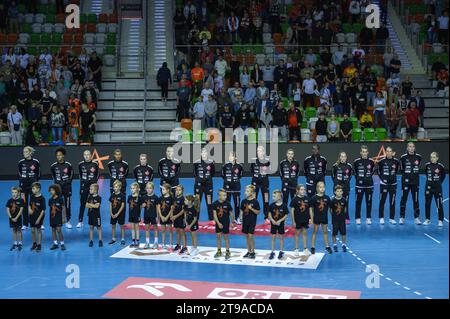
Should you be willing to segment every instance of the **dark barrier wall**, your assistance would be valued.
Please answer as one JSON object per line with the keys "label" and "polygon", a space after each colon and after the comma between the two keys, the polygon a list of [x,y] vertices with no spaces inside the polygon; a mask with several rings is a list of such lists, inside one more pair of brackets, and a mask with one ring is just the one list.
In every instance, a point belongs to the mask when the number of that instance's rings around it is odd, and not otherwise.
{"label": "dark barrier wall", "polygon": [[[75,146],[67,146],[66,160],[74,165],[76,176],[78,172],[78,164],[82,159],[82,153],[84,149],[90,149],[103,167],[101,174],[107,174],[107,164],[112,158],[113,151],[119,147],[123,153],[123,158],[130,164],[130,178],[134,166],[138,164],[140,153],[147,153],[149,162],[156,172],[159,159],[165,156],[165,151],[169,144],[149,144],[147,145],[123,145],[119,146],[107,145],[101,145],[89,147]],[[17,177],[17,163],[22,157],[22,148],[16,147],[0,147],[0,154],[0,178],[9,179]],[[346,151],[350,162],[359,157],[361,143],[322,143],[320,153],[328,159],[328,169],[331,169],[332,165],[336,160],[340,151]],[[440,160],[448,170],[449,164],[449,157],[448,153],[449,145],[448,140],[438,142],[416,142],[416,149],[424,158],[423,164],[427,163],[430,152],[437,151],[440,155]],[[286,151],[290,148],[294,149],[296,159],[302,164],[305,157],[311,154],[312,143],[298,143],[286,144],[278,144],[278,163],[285,157]],[[42,169],[42,177],[47,179],[50,175],[50,166],[55,160],[55,153],[56,147],[36,147],[35,157],[40,161]],[[393,142],[391,143],[367,143],[372,158],[376,159],[383,155],[383,149],[388,146],[393,147],[397,157],[406,152],[406,142]],[[256,144],[236,144],[245,149],[245,156],[240,156],[239,161],[244,164],[246,175],[249,175],[249,162],[247,158],[249,153],[255,154]],[[184,144],[183,155],[189,149],[194,160],[200,157],[200,145],[195,148],[189,144]],[[187,177],[192,176],[192,164],[182,163],[182,176]],[[228,151],[222,151],[222,162],[217,164],[216,170],[219,170],[223,162],[228,159]],[[226,144],[221,146],[223,150],[232,144]],[[270,156],[271,150],[267,145],[267,152]]]}

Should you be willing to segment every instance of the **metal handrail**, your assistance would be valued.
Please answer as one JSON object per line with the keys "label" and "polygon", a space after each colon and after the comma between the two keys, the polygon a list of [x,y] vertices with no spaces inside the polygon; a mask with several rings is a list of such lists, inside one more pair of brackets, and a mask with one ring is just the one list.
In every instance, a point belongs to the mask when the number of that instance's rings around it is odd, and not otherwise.
{"label": "metal handrail", "polygon": [[149,6],[149,2],[148,1],[144,2],[146,3],[145,8],[143,5],[143,17],[145,20],[145,31],[144,37],[145,35],[145,44],[143,52],[144,56],[143,63],[143,70],[144,70],[143,74],[144,78],[144,106],[143,115],[142,136],[142,144],[145,144],[146,134],[146,124],[147,102],[147,96],[148,74],[148,54],[147,56],[148,50],[147,52],[148,46],[148,25],[149,9],[148,11]]}

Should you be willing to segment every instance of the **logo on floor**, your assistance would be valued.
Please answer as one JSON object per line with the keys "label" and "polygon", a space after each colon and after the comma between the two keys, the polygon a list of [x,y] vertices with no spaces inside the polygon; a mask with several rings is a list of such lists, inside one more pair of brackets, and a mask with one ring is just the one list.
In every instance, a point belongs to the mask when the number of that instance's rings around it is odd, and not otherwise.
{"label": "logo on floor", "polygon": [[360,291],[333,290],[322,289],[259,285],[231,283],[208,282],[179,280],[170,280],[158,278],[138,278],[132,277],[127,279],[104,295],[103,297],[121,299],[360,299]]}
{"label": "logo on floor", "polygon": [[217,250],[215,247],[198,247],[198,253],[195,255],[182,254],[174,253],[167,250],[134,248],[126,247],[110,257],[115,258],[123,258],[149,260],[170,261],[220,264],[252,266],[273,267],[288,268],[307,269],[316,270],[324,256],[324,253],[317,253],[313,255],[307,255],[301,252],[298,257],[292,252],[285,252],[284,257],[280,260],[276,258],[272,260],[268,259],[271,251],[267,250],[257,250],[255,259],[242,258],[246,252],[246,249],[234,248],[230,249],[231,256],[229,260],[225,260],[224,256],[217,258],[213,258]]}

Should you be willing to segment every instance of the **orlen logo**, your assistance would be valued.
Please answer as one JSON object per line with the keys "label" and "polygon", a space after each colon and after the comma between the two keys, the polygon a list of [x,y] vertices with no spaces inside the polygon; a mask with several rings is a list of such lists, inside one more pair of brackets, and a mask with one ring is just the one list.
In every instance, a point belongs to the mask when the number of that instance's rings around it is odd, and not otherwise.
{"label": "orlen logo", "polygon": [[66,6],[65,12],[68,14],[65,21],[66,28],[71,29],[76,28],[76,29],[80,28],[80,9],[78,5],[75,4],[71,4]]}

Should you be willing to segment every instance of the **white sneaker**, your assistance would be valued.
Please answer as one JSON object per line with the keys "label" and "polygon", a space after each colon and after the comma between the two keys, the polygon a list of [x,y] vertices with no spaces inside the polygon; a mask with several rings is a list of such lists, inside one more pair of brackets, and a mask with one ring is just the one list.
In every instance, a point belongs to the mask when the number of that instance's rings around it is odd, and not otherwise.
{"label": "white sneaker", "polygon": [[400,218],[399,220],[399,224],[402,225],[404,224],[404,218]]}
{"label": "white sneaker", "polygon": [[422,223],[420,219],[419,218],[415,218],[414,221],[416,225],[421,225]]}
{"label": "white sneaker", "polygon": [[443,221],[439,220],[441,221],[438,221],[438,227],[443,227]]}
{"label": "white sneaker", "polygon": [[382,226],[383,224],[384,226],[385,222],[384,218],[380,218],[379,222]]}
{"label": "white sneaker", "polygon": [[69,222],[68,221],[65,225],[67,229],[72,229],[72,224]]}
{"label": "white sneaker", "polygon": [[192,248],[189,254],[192,256],[196,256],[198,253],[198,249],[194,248]]}
{"label": "white sneaker", "polygon": [[311,254],[311,253],[306,247],[303,251],[303,252],[306,256],[310,256]]}
{"label": "white sneaker", "polygon": [[429,219],[426,219],[423,223],[423,225],[427,226],[431,224],[431,223]]}
{"label": "white sneaker", "polygon": [[28,229],[28,227],[26,226],[22,226],[21,230],[24,231]]}
{"label": "white sneaker", "polygon": [[396,219],[391,219],[389,220],[390,224],[395,225],[398,223],[394,220]]}
{"label": "white sneaker", "polygon": [[45,226],[43,225],[41,225],[41,230],[45,230]]}
{"label": "white sneaker", "polygon": [[300,250],[296,249],[294,251],[294,256],[297,257],[299,256],[299,251]]}
{"label": "white sneaker", "polygon": [[158,243],[152,243],[154,244],[150,247],[153,249],[158,249]]}
{"label": "white sneaker", "polygon": [[83,227],[83,223],[82,222],[78,222],[76,226],[76,228],[82,228]]}
{"label": "white sneaker", "polygon": [[361,219],[359,218],[357,219],[356,220],[356,224],[359,225],[361,224]]}
{"label": "white sneaker", "polygon": [[366,220],[366,224],[369,225],[373,224],[372,223],[370,218],[367,218]]}

